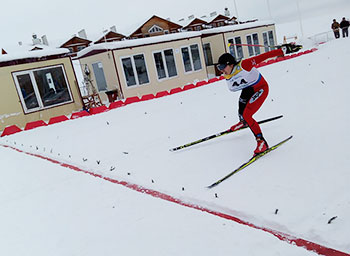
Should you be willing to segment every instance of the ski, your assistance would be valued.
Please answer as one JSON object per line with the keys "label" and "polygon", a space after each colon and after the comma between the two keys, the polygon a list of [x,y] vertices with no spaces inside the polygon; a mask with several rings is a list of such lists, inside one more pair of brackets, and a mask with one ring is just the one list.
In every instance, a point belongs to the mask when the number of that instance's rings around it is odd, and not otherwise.
{"label": "ski", "polygon": [[269,148],[265,151],[251,158],[246,162],[241,165],[241,166],[234,170],[230,173],[224,177],[210,185],[206,188],[212,188],[216,186],[233,175],[234,174],[242,170],[253,163],[257,160],[270,152],[274,150],[286,142],[290,140],[293,136],[291,136],[289,137],[275,145]]}
{"label": "ski", "polygon": [[[238,131],[249,127],[247,126],[243,126],[243,127],[234,131],[230,130],[226,130],[222,132],[217,133],[201,139],[188,143],[184,145],[180,146],[170,149],[171,152],[178,151],[178,150],[186,148],[203,142],[219,137],[230,133]],[[280,116],[277,116],[259,121],[258,124],[262,124],[271,121],[276,120],[283,117],[283,115],[278,115]]]}

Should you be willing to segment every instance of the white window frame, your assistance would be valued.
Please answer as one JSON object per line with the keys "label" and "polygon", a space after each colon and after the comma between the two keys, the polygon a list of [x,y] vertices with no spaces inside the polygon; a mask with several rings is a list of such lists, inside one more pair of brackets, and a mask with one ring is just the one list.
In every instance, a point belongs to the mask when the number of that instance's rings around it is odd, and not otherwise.
{"label": "white window frame", "polygon": [[[164,32],[164,29],[159,26],[155,24],[155,25],[152,26],[148,31],[148,33],[152,34],[157,33]],[[152,31],[153,30],[155,31]]]}
{"label": "white window frame", "polygon": [[[203,47],[204,59],[206,66],[210,66],[214,65],[213,54],[211,46],[211,43],[209,42],[205,42],[207,43],[203,43]],[[211,61],[212,63],[207,65],[207,58],[209,58],[205,56],[207,56],[206,54],[206,50],[205,52],[204,47],[205,45],[209,45],[209,48],[211,56]]]}
{"label": "white window frame", "polygon": [[244,54],[243,45],[241,46],[242,48],[242,57],[238,56],[238,47],[239,46],[235,45],[236,41],[236,38],[240,38],[241,42],[241,44],[243,44],[242,40],[242,36],[237,36],[239,35],[233,37],[229,37],[227,40],[228,44],[230,40],[232,40],[234,44],[235,57],[237,60],[242,59],[244,58]]}
{"label": "white window frame", "polygon": [[[146,54],[142,52],[141,53],[131,54],[133,55],[128,55],[120,57],[120,60],[121,68],[123,71],[123,75],[126,88],[126,89],[138,87],[149,85],[151,82],[148,66],[147,67]],[[143,55],[145,60],[145,64],[148,77],[148,83],[140,84],[139,81],[135,63],[133,57],[138,55]],[[128,86],[127,81],[125,74],[122,60],[126,58],[130,58],[133,70],[135,77],[136,84],[134,85]]]}
{"label": "white window frame", "polygon": [[[179,77],[178,76],[178,71],[176,59],[175,52],[176,51],[172,48],[167,48],[165,49],[153,51],[152,52],[153,61],[158,81],[162,81],[171,79]],[[165,55],[164,51],[166,51],[167,50],[172,50],[173,52],[174,59],[175,65],[176,70],[177,74],[176,76],[169,77],[168,68],[168,67],[166,63]],[[162,57],[163,64],[165,68],[165,71],[166,77],[159,79],[158,77],[158,73],[154,56],[155,53],[161,53]]]}
{"label": "white window frame", "polygon": [[[265,53],[266,52],[270,51],[276,48],[275,41],[275,35],[273,30],[269,30],[262,32],[262,36],[264,40],[264,34],[266,34],[267,35],[268,43],[269,46],[267,46],[263,49],[265,49]],[[270,47],[271,45],[270,43],[269,32],[272,32],[274,45],[272,46],[274,47]],[[270,50],[266,51],[266,49],[267,48]]]}
{"label": "white window frame", "polygon": [[[197,43],[193,43],[193,44],[182,46],[180,48],[181,57],[183,66],[184,73],[187,74],[193,73],[195,72],[199,72],[203,70],[203,66],[202,59],[200,52],[199,44]],[[201,65],[201,69],[197,70],[194,70],[194,64],[192,56],[191,48],[189,48],[193,45],[197,45],[198,47],[199,54]],[[193,70],[186,72],[185,65],[184,60],[183,62],[182,50],[183,48],[187,48],[189,51],[190,60],[191,68]]]}
{"label": "white window frame", "polygon": [[[67,76],[65,70],[64,65],[60,64],[58,65],[41,67],[28,70],[19,71],[17,72],[13,72],[12,74],[21,103],[25,114],[47,109],[67,104],[74,102],[73,97],[71,91],[70,85],[68,82]],[[42,100],[34,75],[35,71],[47,69],[52,68],[58,68],[56,67],[61,67],[67,87],[69,95],[71,99],[72,100],[52,105],[45,107]],[[22,93],[17,77],[17,75],[25,75],[27,74],[30,76],[31,82],[33,86],[34,93],[38,102],[39,107],[31,109],[27,109]]]}
{"label": "white window frame", "polygon": [[[257,47],[258,49],[259,47],[252,46],[248,46],[248,51],[249,57],[258,55],[262,52],[260,51],[258,54],[256,51]],[[253,34],[254,35],[256,34],[258,37],[258,41],[259,39],[259,35],[256,31],[255,33],[247,34],[245,39],[247,40],[247,44],[249,44],[248,41],[248,39],[246,38],[251,37],[252,44],[255,45],[253,38]],[[252,55],[250,55],[249,51],[249,47],[252,47],[253,49],[254,54]],[[258,43],[259,45],[259,42]]]}

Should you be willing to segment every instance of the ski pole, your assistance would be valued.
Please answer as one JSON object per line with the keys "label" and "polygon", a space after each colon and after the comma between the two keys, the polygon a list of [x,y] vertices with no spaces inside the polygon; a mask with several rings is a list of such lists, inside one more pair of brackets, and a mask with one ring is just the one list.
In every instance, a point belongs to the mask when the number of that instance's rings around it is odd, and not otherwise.
{"label": "ski pole", "polygon": [[239,46],[248,46],[257,47],[261,47],[265,48],[266,47],[271,48],[275,48],[278,46],[271,45],[267,45],[251,44],[236,44],[230,43],[229,42],[228,47],[236,45]]}

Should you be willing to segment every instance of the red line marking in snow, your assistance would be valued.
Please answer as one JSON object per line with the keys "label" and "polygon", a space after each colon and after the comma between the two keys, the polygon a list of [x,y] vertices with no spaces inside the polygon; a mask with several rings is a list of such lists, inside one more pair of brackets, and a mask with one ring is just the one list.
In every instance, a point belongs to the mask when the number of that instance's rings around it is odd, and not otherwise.
{"label": "red line marking in snow", "polygon": [[280,240],[299,247],[302,247],[310,251],[316,252],[321,255],[330,256],[350,256],[349,254],[311,242],[304,239],[298,238],[288,234],[264,227],[261,227],[238,218],[227,214],[189,203],[183,201],[179,199],[174,197],[152,189],[148,189],[144,187],[124,181],[121,181],[88,171],[75,166],[58,161],[41,155],[23,151],[14,147],[0,144],[3,147],[12,149],[18,152],[46,160],[50,162],[75,171],[82,172],[107,181],[117,184],[122,185],[128,188],[142,193],[187,207],[205,212],[225,219],[233,221],[240,224],[272,234]]}

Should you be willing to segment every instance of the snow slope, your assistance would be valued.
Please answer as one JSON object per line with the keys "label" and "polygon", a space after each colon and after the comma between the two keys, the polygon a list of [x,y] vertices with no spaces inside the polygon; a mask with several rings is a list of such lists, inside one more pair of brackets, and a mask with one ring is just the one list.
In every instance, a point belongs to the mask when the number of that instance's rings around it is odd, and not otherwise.
{"label": "snow slope", "polygon": [[[348,186],[350,178],[349,166],[350,116],[346,88],[348,80],[349,39],[339,39],[323,45],[314,53],[267,66],[260,69],[270,86],[270,94],[262,108],[255,116],[258,120],[281,114],[282,119],[261,126],[270,146],[291,135],[295,135],[291,141],[211,190],[205,187],[228,173],[250,157],[255,147],[255,140],[249,130],[240,131],[178,152],[170,152],[169,149],[226,129],[237,121],[237,108],[239,93],[229,92],[224,81],[154,100],[130,105],[94,116],[78,119],[1,138],[0,143],[11,145],[25,151],[47,156],[117,180],[123,180],[172,195],[185,201],[230,214],[252,223],[277,230],[349,253],[350,203]],[[22,255],[24,250],[31,249],[34,255],[62,255],[66,254],[81,255],[112,255],[117,249],[123,255],[135,255],[139,253],[162,255],[213,255],[231,255],[235,253],[242,255],[311,255],[312,253],[279,241],[267,234],[224,220],[129,191],[117,185],[80,173],[73,173],[61,167],[0,147],[2,159],[6,166],[1,173],[2,202],[1,221],[1,241],[7,241],[0,249],[8,254],[15,244],[19,244],[12,255]],[[338,216],[329,224],[329,219]]]}
{"label": "snow slope", "polygon": [[30,255],[140,255],[232,255],[244,252],[248,255],[304,255],[316,255],[303,249],[280,241],[269,234],[194,210],[138,193],[117,185],[90,176],[68,171],[64,168],[51,163],[0,147],[0,155],[7,157],[2,159],[2,168],[0,183],[1,187],[0,236],[0,255]]}

